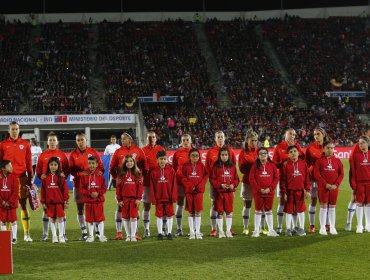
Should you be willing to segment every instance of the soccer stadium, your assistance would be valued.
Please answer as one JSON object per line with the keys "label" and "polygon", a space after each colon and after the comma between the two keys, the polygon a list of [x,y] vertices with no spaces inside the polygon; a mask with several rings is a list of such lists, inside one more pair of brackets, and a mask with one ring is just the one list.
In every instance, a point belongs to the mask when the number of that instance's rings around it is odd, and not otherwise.
{"label": "soccer stadium", "polygon": [[120,0],[100,1],[2,0],[0,7],[0,278],[9,279],[246,279],[370,279],[368,273],[370,234],[370,166],[369,157],[370,131],[370,2],[366,0],[276,0],[272,1],[240,0],[219,1],[203,0]]}

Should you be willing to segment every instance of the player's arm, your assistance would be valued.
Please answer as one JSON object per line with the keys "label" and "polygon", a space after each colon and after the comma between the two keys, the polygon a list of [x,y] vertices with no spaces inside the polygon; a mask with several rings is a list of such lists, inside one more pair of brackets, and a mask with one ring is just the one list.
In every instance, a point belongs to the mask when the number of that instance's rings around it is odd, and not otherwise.
{"label": "player's arm", "polygon": [[271,192],[275,190],[278,184],[279,180],[279,176],[278,171],[275,165],[273,164],[272,163],[273,173],[273,180],[269,187],[270,191]]}
{"label": "player's arm", "polygon": [[155,172],[153,172],[154,170],[150,173],[150,180],[149,184],[150,188],[150,195],[152,204],[154,205],[156,204],[155,189],[154,181],[155,177],[154,179]]}
{"label": "player's arm", "polygon": [[208,174],[208,173],[204,165],[202,163],[203,176],[201,181],[198,185],[197,187],[197,191],[200,193],[204,193],[205,191],[205,187],[209,177]]}
{"label": "player's arm", "polygon": [[335,184],[338,188],[343,180],[344,176],[344,171],[342,162],[339,159],[338,162],[338,176],[334,184]]}
{"label": "player's arm", "polygon": [[326,187],[327,183],[327,181],[322,177],[321,172],[320,160],[317,160],[314,167],[314,177],[316,181],[317,181],[320,186],[322,186]]}
{"label": "player's arm", "polygon": [[32,155],[30,145],[27,145],[26,152],[26,156],[25,161],[26,159],[26,165],[28,181],[29,185],[31,183],[34,175],[33,173],[32,162]]}

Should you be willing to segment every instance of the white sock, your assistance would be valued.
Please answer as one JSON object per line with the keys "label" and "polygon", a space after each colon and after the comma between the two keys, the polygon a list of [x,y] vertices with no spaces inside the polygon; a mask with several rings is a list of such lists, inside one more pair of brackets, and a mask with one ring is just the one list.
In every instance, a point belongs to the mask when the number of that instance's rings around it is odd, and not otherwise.
{"label": "white sock", "polygon": [[364,206],[364,210],[365,222],[365,229],[369,229],[370,221],[370,204],[369,206],[368,204]]}
{"label": "white sock", "polygon": [[60,222],[58,222],[59,234],[59,236],[63,237],[65,233],[64,225],[64,221],[63,220]]}
{"label": "white sock", "polygon": [[150,224],[150,211],[143,210],[142,213],[144,225],[145,230],[149,230]]}
{"label": "white sock", "polygon": [[128,220],[124,219],[123,222],[126,235],[126,237],[130,237],[131,235],[130,220]]}
{"label": "white sock", "polygon": [[200,216],[195,216],[195,229],[197,234],[201,233],[200,232],[201,220],[201,216],[199,215]]}
{"label": "white sock", "polygon": [[326,225],[330,225],[329,216],[329,210],[326,218]]}
{"label": "white sock", "polygon": [[137,231],[138,233],[138,229],[140,218],[140,211],[138,211],[137,221],[136,225],[137,225],[135,232],[135,235]]}
{"label": "white sock", "polygon": [[[280,205],[279,203],[277,210],[277,217],[278,229],[282,229],[282,225],[284,216],[284,211],[283,213],[284,207],[284,205]],[[290,229],[290,225],[289,223],[289,227]]]}
{"label": "white sock", "polygon": [[194,218],[194,216],[192,216],[189,214],[188,218],[188,222],[189,226],[190,234],[194,234],[194,221],[195,223]]}
{"label": "white sock", "polygon": [[310,225],[315,225],[315,218],[316,210],[316,206],[314,206],[310,205],[309,208],[309,219]]}
{"label": "white sock", "polygon": [[43,226],[43,236],[48,236],[48,235],[49,219],[46,213],[44,211],[43,214],[43,218],[42,216]]}
{"label": "white sock", "polygon": [[131,237],[135,237],[137,228],[137,223],[138,225],[137,219],[131,219]]}
{"label": "white sock", "polygon": [[291,227],[292,214],[290,214],[286,213],[286,228],[287,230],[292,228]]}
{"label": "white sock", "polygon": [[347,223],[352,224],[352,220],[354,215],[356,211],[356,203],[354,202],[349,202],[348,206]]}
{"label": "white sock", "polygon": [[85,216],[83,215],[79,215],[77,216],[80,227],[82,231],[82,233],[87,233],[85,220]]}
{"label": "white sock", "polygon": [[242,213],[243,223],[244,229],[248,229],[249,225],[250,213],[250,209],[252,208],[249,208],[243,207]]}
{"label": "white sock", "polygon": [[56,237],[57,236],[56,231],[56,227],[55,222],[50,222],[50,226],[53,238],[54,237]]}
{"label": "white sock", "polygon": [[270,231],[274,230],[273,229],[273,215],[272,211],[268,211],[264,214],[266,215],[266,220],[269,232]]}
{"label": "white sock", "polygon": [[232,213],[228,215],[226,215],[226,231],[229,232],[231,231],[232,221]]}
{"label": "white sock", "polygon": [[266,215],[264,210],[262,210],[261,221],[261,225],[260,226],[262,230],[263,228],[264,230],[265,226]]}
{"label": "white sock", "polygon": [[211,224],[212,230],[216,230],[217,216],[218,212],[217,214],[217,211],[214,210],[212,206],[210,210],[210,214]]}
{"label": "white sock", "polygon": [[296,212],[292,214],[292,221],[293,229],[297,227],[297,213]]}
{"label": "white sock", "polygon": [[182,229],[182,222],[183,206],[181,205],[177,205],[176,208],[176,215],[177,229]]}
{"label": "white sock", "polygon": [[168,216],[167,218],[167,229],[168,233],[172,233],[173,221],[173,217],[169,218]]}
{"label": "white sock", "polygon": [[162,217],[158,218],[157,216],[157,226],[158,234],[163,234],[163,222]]}
{"label": "white sock", "polygon": [[219,218],[217,218],[217,224],[220,232],[223,232],[223,217]]}
{"label": "white sock", "polygon": [[63,219],[64,224],[64,228],[63,226],[64,230],[63,235],[66,235],[66,219],[67,221],[66,217],[66,215]]}
{"label": "white sock", "polygon": [[254,225],[254,231],[256,232],[260,232],[261,217],[262,215],[261,211],[255,211],[255,215],[254,218],[255,216]]}
{"label": "white sock", "polygon": [[89,236],[92,237],[94,236],[94,223],[87,223],[88,226]]}
{"label": "white sock", "polygon": [[335,205],[330,205],[329,210],[328,208],[328,213],[330,228],[335,228],[336,220],[336,212]]}
{"label": "white sock", "polygon": [[305,229],[305,212],[300,212],[302,213],[297,213],[300,225],[300,227],[301,229]]}
{"label": "white sock", "polygon": [[320,225],[320,229],[325,228],[326,223],[326,219],[328,210],[329,209],[320,207],[319,217]]}
{"label": "white sock", "polygon": [[100,236],[104,236],[104,222],[103,221],[97,224],[100,235]]}
{"label": "white sock", "polygon": [[12,239],[17,239],[17,222],[15,222],[17,221],[13,222],[11,227],[12,229]]}
{"label": "white sock", "polygon": [[6,223],[1,223],[1,228],[0,226],[1,231],[6,231],[7,230],[6,225]]}
{"label": "white sock", "polygon": [[115,212],[116,229],[117,232],[122,232],[122,212],[118,211]]}
{"label": "white sock", "polygon": [[362,223],[363,217],[363,208],[365,207],[357,205],[356,208],[357,225],[359,228],[363,228],[363,221]]}

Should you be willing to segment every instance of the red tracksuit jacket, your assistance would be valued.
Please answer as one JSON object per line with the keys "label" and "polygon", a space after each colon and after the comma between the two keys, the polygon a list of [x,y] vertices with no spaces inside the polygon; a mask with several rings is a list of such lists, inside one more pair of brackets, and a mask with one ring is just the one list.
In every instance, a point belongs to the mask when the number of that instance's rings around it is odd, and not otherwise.
{"label": "red tracksuit jacket", "polygon": [[205,186],[208,179],[208,174],[205,167],[201,161],[200,159],[195,165],[189,162],[183,164],[182,169],[182,173],[181,182],[185,189],[185,193],[189,194],[200,193],[204,193],[205,189]]}
{"label": "red tracksuit jacket", "polygon": [[[267,161],[264,169],[262,165],[258,168],[256,162],[252,167],[249,174],[249,181],[255,194],[265,197],[274,197],[274,192],[276,188],[279,181],[279,177],[277,169],[274,163]],[[266,194],[262,194],[260,189],[265,189],[270,188],[270,193]]]}
{"label": "red tracksuit jacket", "polygon": [[[211,183],[215,190],[219,193],[224,193],[235,192],[236,187],[239,185],[239,179],[235,165],[233,165],[229,167],[224,166],[220,167],[215,164],[212,169],[212,174],[211,172],[210,179]],[[229,185],[233,184],[234,188],[233,190],[228,190],[221,188],[221,184],[225,184]]]}
{"label": "red tracksuit jacket", "polygon": [[343,165],[341,161],[333,155],[333,156],[330,157],[331,167],[330,169],[328,158],[325,156],[323,156],[319,159],[317,159],[315,164],[314,171],[314,177],[318,184],[318,187],[325,189],[326,189],[326,184],[335,185],[336,185],[338,188],[341,183],[344,177]]}
{"label": "red tracksuit jacket", "polygon": [[239,155],[239,159],[238,163],[239,167],[241,173],[243,173],[242,182],[246,184],[249,184],[249,176],[252,166],[256,161],[258,157],[257,150],[258,152],[258,148],[253,148],[248,147],[248,152],[243,149]]}
{"label": "red tracksuit jacket", "polygon": [[14,209],[18,207],[18,199],[19,185],[17,177],[13,174],[9,173],[5,176],[2,171],[1,173],[0,171],[0,207],[2,207],[3,200],[9,203],[11,207],[6,209]]}
{"label": "red tracksuit jacket", "polygon": [[124,198],[133,198],[137,200],[141,200],[143,193],[143,179],[141,175],[138,179],[133,175],[129,173],[127,173],[125,177],[121,179],[120,183],[116,186],[116,198],[118,202],[122,202]]}
{"label": "red tracksuit jacket", "polygon": [[[287,142],[285,141],[280,142],[275,148],[272,160],[275,164],[277,168],[281,171],[283,167],[283,163],[289,160],[289,158],[287,150],[289,146]],[[302,159],[304,159],[304,154],[302,150],[300,145],[297,143],[294,144],[298,147],[299,157]]]}
{"label": "red tracksuit jacket", "polygon": [[[206,157],[206,162],[205,164],[208,174],[211,174],[213,166],[218,159],[218,156],[220,148],[216,145],[214,146],[208,150]],[[233,148],[231,148],[227,146],[222,146],[225,147],[229,150],[229,153],[232,164],[236,164],[236,157],[232,149]]]}
{"label": "red tracksuit jacket", "polygon": [[157,168],[158,164],[156,156],[159,151],[165,150],[164,148],[158,145],[156,145],[153,147],[149,145],[146,145],[146,146],[142,148],[142,150],[146,158],[148,172],[144,177],[144,186],[148,187],[149,185],[149,179],[150,181],[149,175],[152,169],[153,170],[156,166]]}
{"label": "red tracksuit jacket", "polygon": [[[303,190],[310,191],[310,184],[309,173],[308,168],[306,162],[299,158],[297,162],[293,163],[290,159],[284,164],[282,170],[282,174],[280,183],[281,183],[280,187],[283,194],[286,194],[288,190]],[[295,169],[297,169],[299,173],[295,173]]]}
{"label": "red tracksuit jacket", "polygon": [[[106,192],[106,188],[107,190],[105,179],[103,175],[98,175],[99,170],[97,169],[94,173],[90,174],[90,171],[88,175],[83,175],[81,178],[81,185],[80,192],[83,196],[83,202],[86,203],[100,203],[105,201],[104,195]],[[93,192],[97,192],[99,194],[97,198],[92,198],[91,195]]]}
{"label": "red tracksuit jacket", "polygon": [[321,158],[323,151],[323,146],[321,145],[316,141],[308,146],[307,146],[306,150],[305,159],[309,169],[310,174],[310,178],[311,180],[315,180],[314,173],[314,169],[316,160]]}
{"label": "red tracksuit jacket", "polygon": [[363,183],[369,183],[370,181],[370,163],[369,152],[368,150],[366,154],[361,151],[353,154],[351,159],[350,162],[350,184],[354,191],[355,190],[357,189],[357,185]]}
{"label": "red tracksuit jacket", "polygon": [[167,164],[162,170],[159,166],[152,170],[150,177],[150,190],[151,200],[153,205],[163,202],[167,202],[172,203],[176,202],[177,198],[177,188],[176,177],[175,172],[171,165]]}
{"label": "red tracksuit jacket", "polygon": [[54,150],[48,149],[41,153],[38,159],[38,160],[36,168],[36,174],[40,179],[42,174],[46,174],[48,166],[49,159],[52,157],[56,157],[59,158],[61,164],[60,168],[65,175],[65,177],[68,177],[69,173],[69,163],[67,158],[64,152],[57,148]]}
{"label": "red tracksuit jacket", "polygon": [[58,177],[57,175],[53,175],[49,173],[45,179],[42,179],[41,194],[41,198],[40,200],[42,204],[52,204],[63,203],[69,200],[69,197],[68,186],[64,177],[60,177],[60,182],[58,182]]}

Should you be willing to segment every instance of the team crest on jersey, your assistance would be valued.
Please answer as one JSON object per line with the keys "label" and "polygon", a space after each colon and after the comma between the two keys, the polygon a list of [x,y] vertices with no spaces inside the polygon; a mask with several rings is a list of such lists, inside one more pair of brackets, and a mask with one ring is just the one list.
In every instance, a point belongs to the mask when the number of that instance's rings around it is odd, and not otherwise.
{"label": "team crest on jersey", "polygon": [[24,145],[19,145],[20,150],[23,150],[24,149]]}
{"label": "team crest on jersey", "polygon": [[5,185],[4,184],[3,189],[7,189],[7,186]]}
{"label": "team crest on jersey", "polygon": [[88,158],[94,156],[92,154],[88,154]]}
{"label": "team crest on jersey", "polygon": [[133,159],[135,159],[137,155],[136,153],[133,153],[132,156]]}
{"label": "team crest on jersey", "polygon": [[57,158],[58,158],[60,162],[61,158],[58,156]]}
{"label": "team crest on jersey", "polygon": [[95,186],[97,184],[95,182],[91,182],[91,186]]}

